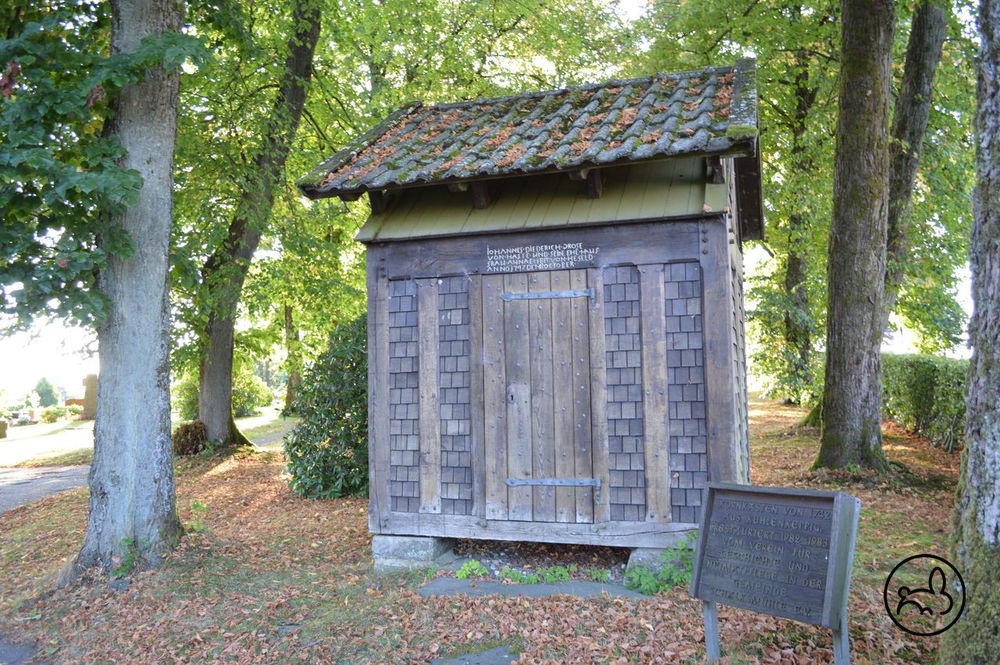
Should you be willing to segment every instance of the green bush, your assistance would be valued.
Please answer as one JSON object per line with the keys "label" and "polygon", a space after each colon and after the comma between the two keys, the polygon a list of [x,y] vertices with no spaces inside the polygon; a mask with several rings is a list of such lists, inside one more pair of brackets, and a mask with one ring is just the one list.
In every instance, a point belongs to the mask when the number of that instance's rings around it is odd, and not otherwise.
{"label": "green bush", "polygon": [[270,405],[273,400],[273,395],[263,380],[248,370],[237,372],[233,382],[233,403],[234,417],[239,418],[252,416],[259,413],[261,408]]}
{"label": "green bush", "polygon": [[171,386],[171,402],[172,410],[176,412],[179,419],[185,421],[191,421],[198,418],[198,394],[199,384],[197,374],[187,373]]}
{"label": "green bush", "polygon": [[456,573],[456,579],[463,580],[473,577],[489,577],[491,573],[488,568],[476,559],[472,559],[464,563]]}
{"label": "green bush", "polygon": [[963,440],[965,421],[965,386],[968,361],[924,355],[908,355],[882,354],[883,382],[883,416],[925,437],[948,451],[954,450]]}
{"label": "green bush", "polygon": [[529,585],[541,583],[542,579],[540,573],[525,572],[504,565],[499,574],[499,579],[518,584],[527,584]]}
{"label": "green bush", "polygon": [[[273,395],[262,380],[251,372],[250,368],[236,370],[233,380],[233,407],[234,417],[239,418],[255,415],[262,407],[270,405],[273,399]],[[172,405],[180,420],[189,421],[198,419],[198,378],[196,373],[187,373],[171,389]]]}
{"label": "green bush", "polygon": [[42,410],[39,418],[40,422],[49,424],[57,422],[61,418],[65,416],[67,408],[58,406],[48,406]]}
{"label": "green bush", "polygon": [[332,335],[328,348],[305,373],[296,408],[303,421],[285,441],[285,451],[288,462],[287,469],[291,476],[290,487],[299,495],[310,498],[333,498],[364,494],[368,492],[367,403],[367,334],[366,315],[338,325]]}

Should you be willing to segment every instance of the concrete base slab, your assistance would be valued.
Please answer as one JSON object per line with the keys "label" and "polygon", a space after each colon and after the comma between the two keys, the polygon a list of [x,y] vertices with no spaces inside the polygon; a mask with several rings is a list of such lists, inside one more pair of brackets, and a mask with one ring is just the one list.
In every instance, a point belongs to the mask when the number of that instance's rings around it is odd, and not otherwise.
{"label": "concrete base slab", "polygon": [[422,597],[461,595],[477,597],[491,595],[543,598],[555,595],[570,595],[586,598],[615,597],[641,599],[649,598],[620,584],[583,581],[574,581],[554,583],[524,584],[514,584],[483,580],[461,580],[454,578],[443,577],[432,580],[417,590]]}
{"label": "concrete base slab", "polygon": [[658,572],[663,568],[662,555],[668,550],[657,548],[636,548],[631,551],[627,564],[626,570],[637,568],[643,568]]}
{"label": "concrete base slab", "polygon": [[430,661],[430,665],[502,665],[515,662],[519,655],[510,653],[507,647],[500,646],[478,654],[469,654],[446,660],[440,659],[435,659]]}
{"label": "concrete base slab", "polygon": [[372,550],[375,572],[378,574],[447,565],[456,557],[453,553],[454,540],[445,538],[387,535],[374,535],[372,539]]}

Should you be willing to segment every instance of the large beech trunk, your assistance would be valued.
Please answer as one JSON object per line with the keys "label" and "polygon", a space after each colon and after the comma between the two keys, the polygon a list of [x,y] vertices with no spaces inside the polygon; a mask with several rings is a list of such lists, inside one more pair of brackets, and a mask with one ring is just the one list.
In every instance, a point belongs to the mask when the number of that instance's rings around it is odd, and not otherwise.
{"label": "large beech trunk", "polygon": [[974,219],[970,255],[973,288],[974,312],[970,325],[970,341],[973,348],[968,384],[966,440],[955,514],[954,561],[965,582],[966,604],[963,618],[942,635],[940,662],[946,665],[991,665],[1000,662],[1000,586],[995,580],[1000,567],[1000,0],[981,0],[979,17],[980,53],[978,77],[977,150],[977,185],[974,196]]}
{"label": "large beech trunk", "polygon": [[[114,104],[110,128],[127,152],[122,166],[139,171],[144,182],[136,204],[113,221],[129,233],[135,250],[129,258],[112,256],[99,276],[98,286],[110,303],[108,315],[98,331],[100,362],[93,465],[90,474],[90,509],[84,542],[73,567],[74,575],[95,567],[108,573],[130,561],[142,565],[158,565],[180,538],[181,526],[176,513],[170,427],[168,269],[169,244],[172,212],[173,166],[179,75],[158,70],[149,71],[141,83],[124,87]],[[112,54],[134,51],[144,37],[181,29],[184,3],[168,0],[112,0]]]}
{"label": "large beech trunk", "polygon": [[916,8],[908,41],[902,83],[893,114],[891,154],[889,214],[887,229],[887,265],[882,325],[885,331],[890,316],[895,307],[903,280],[911,241],[909,211],[920,162],[923,142],[930,115],[933,85],[947,31],[948,9],[936,0],[923,0]]}
{"label": "large beech trunk", "polygon": [[232,395],[234,328],[241,290],[262,234],[268,223],[274,203],[274,189],[282,180],[282,172],[303,111],[315,48],[319,37],[321,12],[316,0],[296,0],[294,11],[294,31],[289,40],[289,53],[268,128],[253,156],[252,173],[223,243],[210,257],[203,268],[203,278],[210,292],[211,307],[200,369],[199,402],[199,419],[204,423],[209,440],[229,445],[248,443],[236,426],[233,416]]}
{"label": "large beech trunk", "polygon": [[822,411],[823,425],[817,466],[843,467],[851,464],[880,468],[885,465],[881,442],[881,380],[880,349],[882,338],[881,314],[886,260],[886,245],[889,187],[889,119],[894,11],[892,0],[843,0],[840,102],[835,163],[833,212],[828,250],[828,317],[825,379]]}

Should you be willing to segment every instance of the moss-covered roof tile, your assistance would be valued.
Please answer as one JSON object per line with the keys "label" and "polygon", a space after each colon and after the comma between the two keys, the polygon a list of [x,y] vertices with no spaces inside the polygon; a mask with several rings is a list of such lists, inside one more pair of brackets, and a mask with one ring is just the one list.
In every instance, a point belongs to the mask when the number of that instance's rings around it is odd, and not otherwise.
{"label": "moss-covered roof tile", "polygon": [[[746,155],[756,152],[756,132],[744,129],[757,126],[753,60],[747,60],[730,67],[613,81],[564,89],[432,106],[412,105],[398,110],[298,182],[303,192],[314,198],[334,196],[355,197],[360,193],[406,187],[578,169],[680,156],[725,154]],[[732,125],[742,128],[738,133],[730,131]]]}

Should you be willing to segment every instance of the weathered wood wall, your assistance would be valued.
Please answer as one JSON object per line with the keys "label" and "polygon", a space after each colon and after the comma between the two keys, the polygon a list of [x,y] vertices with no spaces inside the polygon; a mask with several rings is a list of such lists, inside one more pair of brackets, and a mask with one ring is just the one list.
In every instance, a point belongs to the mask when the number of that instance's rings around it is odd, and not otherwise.
{"label": "weathered wood wall", "polygon": [[743,357],[741,267],[733,264],[729,214],[718,213],[703,218],[369,244],[371,527],[373,533],[551,541],[661,547],[698,522],[703,488],[708,479],[746,482],[745,369]]}

